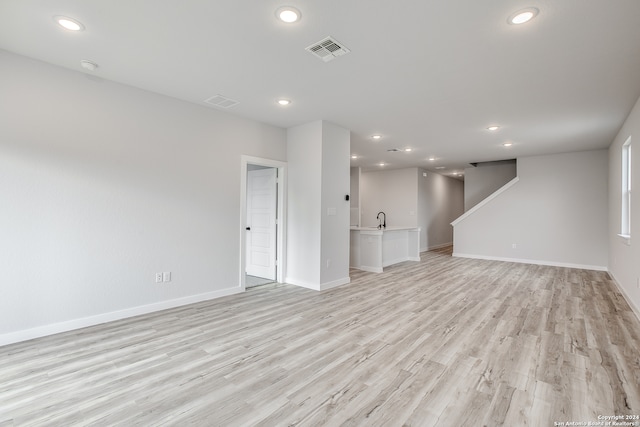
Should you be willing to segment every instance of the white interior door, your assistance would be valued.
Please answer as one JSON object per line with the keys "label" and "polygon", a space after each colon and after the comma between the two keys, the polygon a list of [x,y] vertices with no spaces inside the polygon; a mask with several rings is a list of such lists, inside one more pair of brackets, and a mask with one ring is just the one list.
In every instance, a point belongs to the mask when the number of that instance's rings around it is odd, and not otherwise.
{"label": "white interior door", "polygon": [[247,195],[246,270],[247,274],[272,280],[276,280],[276,226],[277,196],[276,192],[277,168],[268,168],[267,169],[251,170],[247,171]]}

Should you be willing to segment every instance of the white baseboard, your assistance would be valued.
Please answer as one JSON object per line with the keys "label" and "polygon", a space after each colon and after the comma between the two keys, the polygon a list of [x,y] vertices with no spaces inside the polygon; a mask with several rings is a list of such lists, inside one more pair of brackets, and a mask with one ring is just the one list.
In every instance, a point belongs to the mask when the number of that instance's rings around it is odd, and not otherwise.
{"label": "white baseboard", "polygon": [[634,304],[632,300],[620,283],[611,271],[608,271],[609,275],[616,286],[630,307],[632,311],[640,322],[640,308]]}
{"label": "white baseboard", "polygon": [[383,272],[383,268],[382,267],[364,266],[359,266],[357,267],[352,267],[360,270],[375,273],[381,273]]}
{"label": "white baseboard", "polygon": [[302,287],[313,290],[320,291],[326,290],[343,285],[350,283],[350,277],[340,279],[330,282],[318,284],[304,281],[293,278],[287,277],[285,281],[288,285],[289,284]]}
{"label": "white baseboard", "polygon": [[319,285],[294,278],[290,277],[286,277],[285,279],[285,283],[314,290],[319,291],[320,289]]}
{"label": "white baseboard", "polygon": [[608,271],[608,268],[604,266],[587,265],[579,264],[566,263],[551,261],[540,260],[522,259],[489,256],[457,253],[455,252],[451,255],[454,257],[478,259],[486,260],[501,261],[519,263],[539,265],[562,267],[569,268],[602,271]]}
{"label": "white baseboard", "polygon": [[409,258],[407,257],[401,257],[403,258],[398,258],[390,260],[387,260],[387,261],[383,263],[383,268],[386,267],[399,263],[404,262],[409,260]]}
{"label": "white baseboard", "polygon": [[216,291],[199,294],[126,309],[66,321],[0,335],[0,346],[11,344],[37,338],[87,327],[163,310],[204,301],[218,298],[239,293],[245,291],[240,287],[234,287]]}
{"label": "white baseboard", "polygon": [[320,284],[320,290],[326,290],[334,288],[340,286],[345,285],[350,283],[350,277],[347,277],[325,283]]}
{"label": "white baseboard", "polygon": [[424,252],[434,250],[443,248],[448,247],[453,245],[453,242],[449,242],[447,243],[446,243],[435,245],[430,246],[426,248],[420,248],[420,252]]}

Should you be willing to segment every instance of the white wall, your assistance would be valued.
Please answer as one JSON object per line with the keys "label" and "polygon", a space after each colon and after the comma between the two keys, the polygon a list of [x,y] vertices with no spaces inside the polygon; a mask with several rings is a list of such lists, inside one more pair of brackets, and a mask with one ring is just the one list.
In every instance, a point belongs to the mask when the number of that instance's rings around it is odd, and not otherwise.
{"label": "white wall", "polygon": [[287,129],[288,182],[287,215],[288,230],[287,237],[287,265],[286,280],[291,283],[302,284],[307,283],[311,286],[320,283],[321,230],[322,210],[322,163],[317,160],[322,158],[322,121],[318,121]]}
{"label": "white wall", "polygon": [[464,191],[464,210],[467,211],[500,188],[517,176],[517,172],[516,161],[506,162],[502,161],[500,162],[490,162],[478,163],[476,167],[470,167],[465,169]]}
{"label": "white wall", "polygon": [[609,271],[633,307],[638,317],[640,317],[640,193],[636,192],[632,195],[631,218],[631,240],[629,244],[617,235],[621,230],[621,182],[622,146],[631,135],[632,141],[632,189],[640,189],[640,98],[635,105],[609,149],[609,225],[608,230],[609,252]]}
{"label": "white wall", "polygon": [[518,158],[518,182],[456,225],[454,231],[454,255],[496,259],[517,260],[534,263],[602,269],[606,269],[608,245],[607,232],[607,150]]}
{"label": "white wall", "polygon": [[[241,154],[286,161],[286,142],[284,130],[126,86],[91,78],[86,75],[0,51],[0,258],[3,282],[0,288],[0,344],[240,291],[239,266]],[[155,284],[154,272],[172,271],[171,283]]]}
{"label": "white wall", "polygon": [[287,282],[301,286],[321,290],[349,282],[349,202],[345,200],[345,195],[349,194],[350,186],[349,154],[350,150],[350,131],[323,121],[310,122],[287,130],[289,184],[288,193]]}
{"label": "white wall", "polygon": [[[418,168],[406,168],[404,169],[362,172],[360,179],[360,203],[362,215],[362,227],[378,226],[377,213],[383,210],[387,215],[387,226],[406,226],[421,227],[420,238],[421,251],[449,245],[453,240],[453,230],[450,223],[463,213],[464,199],[463,182]],[[422,173],[428,173],[425,178]]]}
{"label": "white wall", "polygon": [[350,205],[345,196],[349,194],[350,188],[350,131],[323,120],[322,125],[322,192],[321,259],[322,263],[321,274],[321,289],[349,282],[349,235]]}
{"label": "white wall", "polygon": [[[421,229],[420,238],[420,250],[423,251],[453,244],[453,227],[449,224],[464,213],[464,185],[462,181],[424,170],[418,168],[418,225]],[[422,175],[426,173],[426,178]]]}
{"label": "white wall", "polygon": [[361,169],[358,167],[350,167],[350,225],[355,226],[360,226],[360,181]]}
{"label": "white wall", "polygon": [[417,177],[417,168],[407,168],[403,169],[362,172],[360,179],[361,180],[360,189],[361,225],[365,227],[377,226],[379,222],[376,218],[378,212],[383,211],[386,215],[386,223],[388,227],[397,226],[407,226],[414,227],[418,226],[417,217],[418,206],[417,201],[418,188]]}

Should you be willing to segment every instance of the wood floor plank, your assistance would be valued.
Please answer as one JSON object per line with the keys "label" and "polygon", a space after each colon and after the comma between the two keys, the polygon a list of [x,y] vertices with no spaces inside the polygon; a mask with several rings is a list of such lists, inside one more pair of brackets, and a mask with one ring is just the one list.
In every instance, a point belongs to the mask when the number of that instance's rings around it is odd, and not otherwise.
{"label": "wood floor plank", "polygon": [[352,270],[351,284],[321,293],[284,284],[260,285],[244,293],[16,344],[0,347],[0,426],[173,425],[269,426],[284,425],[319,426],[446,426],[553,425],[554,421],[597,421],[597,415],[640,415],[640,323],[605,272],[451,257],[451,247],[423,253],[422,261],[397,264],[378,274]]}

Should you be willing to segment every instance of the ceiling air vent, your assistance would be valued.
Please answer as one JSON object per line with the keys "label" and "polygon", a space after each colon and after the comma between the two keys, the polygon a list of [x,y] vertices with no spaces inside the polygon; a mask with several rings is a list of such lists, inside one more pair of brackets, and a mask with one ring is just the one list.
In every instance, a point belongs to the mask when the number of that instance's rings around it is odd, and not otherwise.
{"label": "ceiling air vent", "polygon": [[390,148],[392,149],[387,149],[387,152],[398,152],[403,151],[397,148]]}
{"label": "ceiling air vent", "polygon": [[221,95],[217,94],[205,100],[204,102],[214,106],[227,109],[234,106],[238,104],[239,102],[228,98]]}
{"label": "ceiling air vent", "polygon": [[337,57],[344,55],[350,52],[350,50],[340,43],[331,37],[327,37],[319,42],[313,44],[305,49],[317,57],[321,59],[325,62],[331,61]]}

